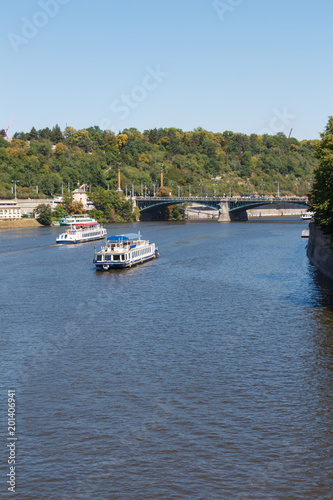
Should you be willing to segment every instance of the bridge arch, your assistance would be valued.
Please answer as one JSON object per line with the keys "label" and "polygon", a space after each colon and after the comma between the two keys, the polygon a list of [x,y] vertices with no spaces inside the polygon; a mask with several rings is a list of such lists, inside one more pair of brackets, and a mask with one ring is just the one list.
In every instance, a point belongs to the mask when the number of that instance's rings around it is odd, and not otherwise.
{"label": "bridge arch", "polygon": [[142,212],[156,208],[171,205],[189,203],[202,205],[220,212],[220,220],[247,220],[247,210],[268,206],[281,206],[286,208],[290,208],[294,206],[308,208],[308,203],[306,199],[294,197],[290,198],[239,198],[235,197],[231,198],[213,197],[146,197],[135,197],[133,199],[140,212]]}

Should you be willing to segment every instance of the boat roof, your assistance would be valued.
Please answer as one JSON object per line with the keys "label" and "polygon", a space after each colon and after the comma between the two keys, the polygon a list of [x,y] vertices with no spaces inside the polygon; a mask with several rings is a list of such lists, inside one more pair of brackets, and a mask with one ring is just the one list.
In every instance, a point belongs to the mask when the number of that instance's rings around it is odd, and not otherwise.
{"label": "boat roof", "polygon": [[116,243],[133,240],[137,240],[141,239],[141,234],[133,233],[126,233],[128,234],[119,235],[115,235],[107,238],[107,241]]}
{"label": "boat roof", "polygon": [[77,215],[67,215],[61,218],[61,220],[65,220],[70,219],[70,220],[75,218],[82,219],[87,219],[92,220],[92,217],[86,214],[79,214]]}

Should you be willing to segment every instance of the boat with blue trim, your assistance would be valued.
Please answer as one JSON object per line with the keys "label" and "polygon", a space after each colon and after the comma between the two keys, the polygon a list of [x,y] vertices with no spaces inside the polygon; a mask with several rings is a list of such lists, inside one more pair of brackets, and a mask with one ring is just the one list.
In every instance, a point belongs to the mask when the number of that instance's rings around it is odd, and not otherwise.
{"label": "boat with blue trim", "polygon": [[143,240],[140,233],[131,233],[119,235],[115,235],[108,238],[105,246],[101,247],[100,251],[95,251],[93,263],[95,264],[97,269],[106,271],[110,269],[131,267],[155,258],[159,255],[155,243],[151,243],[147,240]]}

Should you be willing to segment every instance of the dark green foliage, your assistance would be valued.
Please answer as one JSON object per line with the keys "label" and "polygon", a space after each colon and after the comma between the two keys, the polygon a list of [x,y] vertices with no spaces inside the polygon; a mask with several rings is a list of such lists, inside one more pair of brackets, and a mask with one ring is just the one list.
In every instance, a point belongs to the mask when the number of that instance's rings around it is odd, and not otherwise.
{"label": "dark green foliage", "polygon": [[315,155],[319,162],[319,166],[315,169],[314,176],[314,181],[312,190],[310,194],[310,207],[315,213],[314,219],[316,224],[320,226],[324,233],[333,238],[333,118],[331,115],[325,130],[321,135],[321,140],[316,148]]}
{"label": "dark green foliage", "polygon": [[52,211],[50,206],[45,204],[39,204],[34,211],[34,212],[39,223],[43,225],[48,226],[52,224]]}
{"label": "dark green foliage", "polygon": [[95,208],[90,212],[93,217],[100,221],[104,220],[108,222],[118,222],[127,221],[131,222],[134,221],[134,217],[132,208],[132,204],[130,201],[126,201],[122,195],[112,190],[104,190],[101,188],[96,188],[90,197],[94,204]]}

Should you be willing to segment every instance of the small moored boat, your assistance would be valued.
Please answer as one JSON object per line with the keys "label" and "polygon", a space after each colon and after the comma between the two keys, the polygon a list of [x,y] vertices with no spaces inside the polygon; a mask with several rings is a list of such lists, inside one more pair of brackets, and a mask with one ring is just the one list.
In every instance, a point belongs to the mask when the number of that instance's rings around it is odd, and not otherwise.
{"label": "small moored boat", "polygon": [[302,214],[301,215],[300,219],[303,220],[308,220],[308,221],[313,219],[314,213],[315,212],[308,211]]}
{"label": "small moored boat", "polygon": [[92,222],[83,223],[75,224],[71,225],[69,229],[65,232],[59,235],[56,239],[56,243],[61,244],[73,244],[87,242],[102,239],[106,237],[107,233],[106,229],[97,222],[92,219]]}
{"label": "small moored boat", "polygon": [[103,246],[100,251],[95,251],[93,263],[95,264],[97,269],[106,270],[117,268],[124,268],[133,266],[155,258],[158,256],[158,250],[154,243],[151,243],[147,240],[143,240],[141,234],[128,233],[128,234],[117,235],[107,238],[107,242],[106,246]]}

